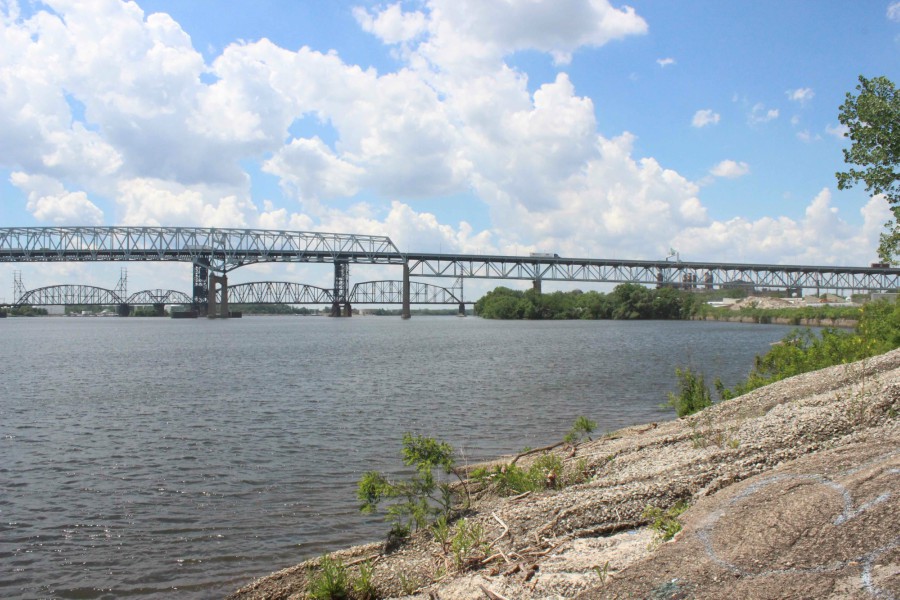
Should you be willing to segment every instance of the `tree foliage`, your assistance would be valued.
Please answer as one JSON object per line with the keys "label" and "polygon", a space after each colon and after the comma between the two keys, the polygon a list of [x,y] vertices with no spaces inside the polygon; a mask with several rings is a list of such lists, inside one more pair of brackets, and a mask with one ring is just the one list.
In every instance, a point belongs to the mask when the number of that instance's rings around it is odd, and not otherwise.
{"label": "tree foliage", "polygon": [[892,81],[882,76],[868,79],[860,75],[856,94],[847,93],[845,102],[840,106],[839,121],[848,128],[846,135],[851,141],[851,148],[843,150],[844,160],[850,167],[848,171],[836,173],[839,189],[847,189],[861,181],[865,183],[867,191],[873,194],[883,194],[890,205],[895,218],[886,224],[888,231],[882,234],[878,252],[882,260],[892,262],[900,249],[900,174],[897,167],[900,162],[900,96]]}
{"label": "tree foliage", "polygon": [[484,318],[497,319],[527,319],[538,320],[561,319],[686,319],[693,315],[701,302],[694,293],[672,288],[649,289],[641,284],[620,284],[609,295],[594,291],[584,292],[577,290],[570,292],[557,292],[542,294],[533,290],[519,291],[500,286],[489,292],[475,303],[475,314]]}

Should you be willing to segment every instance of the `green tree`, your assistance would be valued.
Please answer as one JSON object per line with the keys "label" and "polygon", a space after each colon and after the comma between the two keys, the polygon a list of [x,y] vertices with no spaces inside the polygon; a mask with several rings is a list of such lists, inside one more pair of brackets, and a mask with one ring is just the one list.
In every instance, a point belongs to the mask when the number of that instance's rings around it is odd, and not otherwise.
{"label": "green tree", "polygon": [[866,191],[875,194],[883,194],[891,207],[894,218],[886,223],[887,232],[882,234],[878,251],[879,257],[886,262],[894,262],[900,250],[900,175],[897,168],[900,161],[900,96],[892,81],[882,76],[869,79],[859,76],[858,94],[847,93],[845,102],[840,106],[839,121],[848,128],[846,135],[851,141],[851,148],[843,150],[845,164],[852,165],[848,171],[836,173],[839,189],[849,189],[862,180],[866,185]]}

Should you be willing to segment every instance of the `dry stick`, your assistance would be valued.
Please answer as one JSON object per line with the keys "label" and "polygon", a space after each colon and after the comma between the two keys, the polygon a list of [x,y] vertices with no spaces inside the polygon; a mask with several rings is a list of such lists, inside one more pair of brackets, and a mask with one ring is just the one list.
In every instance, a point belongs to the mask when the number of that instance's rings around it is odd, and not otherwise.
{"label": "dry stick", "polygon": [[549,451],[554,449],[560,446],[567,444],[568,442],[563,441],[558,443],[543,447],[529,450],[521,453],[515,456],[509,464],[514,465],[518,459],[535,453]]}
{"label": "dry stick", "polygon": [[531,491],[527,491],[525,492],[515,496],[510,497],[509,500],[510,502],[517,501],[524,498],[528,496],[533,492]]}
{"label": "dry stick", "polygon": [[491,600],[507,600],[506,598],[489,590],[482,585],[479,585],[480,588],[487,597]]}
{"label": "dry stick", "polygon": [[357,565],[365,562],[371,560],[373,564],[382,558],[383,555],[377,554],[369,557],[365,557],[357,559],[348,563],[344,564],[345,567],[349,567]]}

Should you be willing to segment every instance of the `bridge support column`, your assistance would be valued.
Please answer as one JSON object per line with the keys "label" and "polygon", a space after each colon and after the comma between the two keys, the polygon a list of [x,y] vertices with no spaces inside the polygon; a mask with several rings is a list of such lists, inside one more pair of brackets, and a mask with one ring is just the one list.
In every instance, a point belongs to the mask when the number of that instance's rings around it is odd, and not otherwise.
{"label": "bridge support column", "polygon": [[209,304],[209,264],[208,259],[201,258],[193,264],[193,289],[192,307],[199,317],[207,317]]}
{"label": "bridge support column", "polygon": [[349,301],[344,304],[342,316],[347,317],[352,317],[352,309],[351,304]]}
{"label": "bridge support column", "polygon": [[[221,276],[209,274],[209,289],[208,312],[207,316],[210,318],[229,318],[228,298],[227,276],[223,275]],[[219,302],[219,294],[222,298]],[[221,289],[221,294],[218,293]]]}
{"label": "bridge support column", "polygon": [[458,316],[466,317],[466,310],[465,303],[461,301],[458,306]]}
{"label": "bridge support column", "polygon": [[541,294],[542,292],[542,284],[541,279],[534,279],[532,283],[532,288],[537,294]]}
{"label": "bridge support column", "polygon": [[[348,296],[349,292],[349,264],[344,261],[336,261],[334,264],[334,278],[333,301],[330,316],[334,317],[349,316],[350,305]],[[346,310],[346,315],[342,310],[342,305]]]}
{"label": "bridge support column", "polygon": [[117,315],[121,317],[125,317],[130,314],[131,308],[127,303],[120,303],[117,307]]}
{"label": "bridge support column", "polygon": [[410,299],[410,278],[408,261],[403,264],[403,281],[402,300],[401,319],[407,319],[411,318]]}
{"label": "bridge support column", "polygon": [[153,303],[153,309],[155,316],[161,317],[165,315],[165,303]]}

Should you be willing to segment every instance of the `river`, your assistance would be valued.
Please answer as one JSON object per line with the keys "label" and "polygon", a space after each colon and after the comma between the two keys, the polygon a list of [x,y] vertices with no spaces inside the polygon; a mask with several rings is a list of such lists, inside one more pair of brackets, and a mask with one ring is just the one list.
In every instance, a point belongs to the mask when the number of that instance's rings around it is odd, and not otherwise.
{"label": "river", "polygon": [[440,437],[456,448],[463,463],[560,441],[579,414],[598,422],[599,434],[636,423],[673,418],[674,413],[658,407],[675,387],[674,368],[687,365],[732,384],[749,372],[754,357],[790,331],[782,326],[708,322],[612,321],[508,322],[468,318],[415,316],[407,322],[395,317],[248,317],[238,320],[180,320],[141,318],[7,318],[0,325],[0,598],[219,598],[257,577],[342,546],[378,540],[389,528],[379,517],[358,514],[355,484],[365,470],[396,471],[404,431]]}

